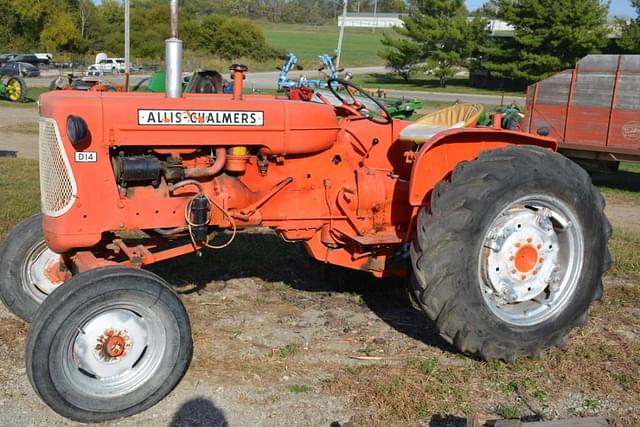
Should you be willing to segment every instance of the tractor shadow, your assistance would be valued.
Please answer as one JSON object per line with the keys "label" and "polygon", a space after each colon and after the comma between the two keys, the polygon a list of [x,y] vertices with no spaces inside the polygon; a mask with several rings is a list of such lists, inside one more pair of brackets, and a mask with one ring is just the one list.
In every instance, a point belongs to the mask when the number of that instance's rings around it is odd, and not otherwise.
{"label": "tractor shadow", "polygon": [[378,279],[367,273],[319,263],[308,256],[302,243],[286,243],[269,231],[259,230],[259,232],[239,233],[232,245],[222,250],[214,251],[208,250],[201,255],[191,254],[153,266],[149,269],[165,279],[173,286],[178,288],[190,286],[184,293],[193,293],[204,289],[212,282],[243,278],[259,278],[267,282],[281,282],[293,289],[320,293],[345,292],[358,295],[368,308],[382,320],[399,332],[428,345],[436,347],[448,352],[456,351],[440,337],[435,326],[412,301],[408,292],[406,279]]}
{"label": "tractor shadow", "polygon": [[634,166],[634,170],[621,170],[611,173],[594,172],[591,174],[594,185],[619,190],[631,192],[640,192],[640,167],[635,165]]}

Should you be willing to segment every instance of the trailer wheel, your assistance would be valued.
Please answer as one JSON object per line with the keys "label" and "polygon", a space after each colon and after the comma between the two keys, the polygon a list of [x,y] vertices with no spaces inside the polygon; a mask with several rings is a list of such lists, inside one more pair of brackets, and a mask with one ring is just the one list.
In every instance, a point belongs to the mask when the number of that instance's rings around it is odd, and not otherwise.
{"label": "trailer wheel", "polygon": [[95,269],[76,275],[44,301],[29,330],[26,345],[26,371],[32,386],[43,401],[59,414],[78,422],[98,422],[132,415],[151,407],[163,398],[178,384],[190,364],[192,353],[191,329],[187,313],[177,294],[159,277],[147,271],[116,266]]}
{"label": "trailer wheel", "polygon": [[418,217],[417,236],[411,247],[413,267],[413,290],[424,311],[435,322],[442,337],[462,352],[486,359],[497,358],[512,361],[519,356],[540,357],[544,350],[554,345],[565,349],[569,330],[587,322],[589,304],[602,296],[602,275],[609,269],[611,261],[607,246],[612,229],[604,213],[604,199],[591,183],[588,174],[563,156],[538,147],[514,147],[482,152],[477,160],[458,164],[449,180],[441,182],[432,192],[430,209],[423,208]]}
{"label": "trailer wheel", "polygon": [[37,214],[19,223],[9,234],[0,246],[0,300],[16,315],[25,321],[30,322],[44,299],[62,284],[62,282],[52,280],[46,273],[46,268],[60,261],[60,256],[48,248],[43,236],[42,227],[42,214]]}

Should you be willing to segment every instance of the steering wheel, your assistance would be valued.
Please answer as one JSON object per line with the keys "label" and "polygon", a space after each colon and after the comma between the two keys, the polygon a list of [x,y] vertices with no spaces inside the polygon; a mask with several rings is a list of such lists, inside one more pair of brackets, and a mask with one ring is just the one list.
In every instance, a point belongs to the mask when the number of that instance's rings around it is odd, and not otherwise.
{"label": "steering wheel", "polygon": [[[384,104],[359,87],[349,81],[333,78],[327,81],[328,87],[332,94],[342,103],[339,107],[354,115],[364,117],[375,123],[384,125],[392,123],[392,119],[391,115]],[[379,107],[382,114],[375,116],[373,114],[370,110],[368,114],[363,113],[363,110],[368,111],[363,103],[357,99],[356,94],[360,94],[374,103],[378,107]],[[338,93],[338,89],[341,85],[344,88],[351,99],[352,102],[348,102]],[[338,84],[334,88],[334,83]]]}

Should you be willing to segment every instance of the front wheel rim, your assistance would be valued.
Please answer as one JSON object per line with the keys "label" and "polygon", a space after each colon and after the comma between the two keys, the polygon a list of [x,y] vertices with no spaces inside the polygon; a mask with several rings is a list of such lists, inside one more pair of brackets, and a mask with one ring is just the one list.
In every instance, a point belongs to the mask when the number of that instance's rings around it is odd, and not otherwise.
{"label": "front wheel rim", "polygon": [[61,262],[61,256],[49,249],[45,241],[43,240],[34,245],[28,252],[22,265],[21,278],[23,290],[38,302],[42,302],[46,297],[58,287],[61,283],[54,283],[47,274],[47,267],[57,262]]}
{"label": "front wheel rim", "polygon": [[583,263],[584,239],[579,221],[566,203],[555,197],[544,195],[532,195],[517,200],[507,205],[492,222],[485,233],[479,259],[479,286],[485,302],[495,316],[508,323],[520,326],[531,326],[539,324],[559,314],[567,306],[577,287]]}
{"label": "front wheel rim", "polygon": [[86,315],[65,341],[63,349],[63,375],[74,390],[76,395],[103,399],[126,395],[141,387],[151,379],[157,371],[166,352],[166,331],[159,316],[147,307],[122,302],[115,303]]}

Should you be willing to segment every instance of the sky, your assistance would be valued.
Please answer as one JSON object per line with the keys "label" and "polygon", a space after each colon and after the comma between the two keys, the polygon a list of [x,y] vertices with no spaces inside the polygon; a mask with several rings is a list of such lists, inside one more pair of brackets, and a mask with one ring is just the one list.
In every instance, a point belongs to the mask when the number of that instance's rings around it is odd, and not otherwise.
{"label": "sky", "polygon": [[[629,0],[612,0],[609,12],[609,16],[621,16],[634,17],[636,16],[635,11],[631,6]],[[469,10],[474,10],[479,7],[487,1],[485,0],[466,0],[466,3]]]}

